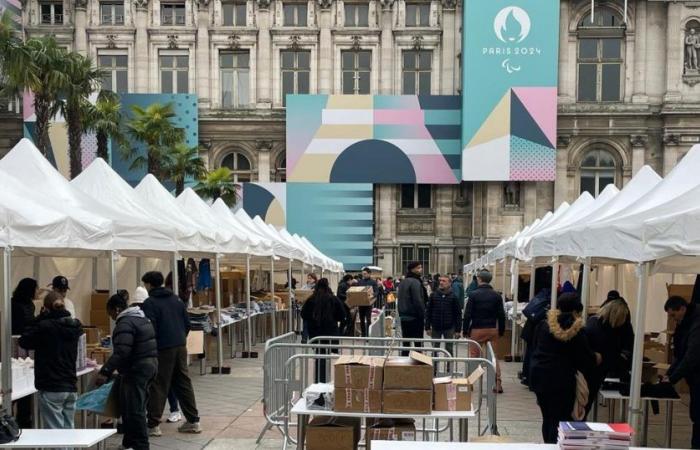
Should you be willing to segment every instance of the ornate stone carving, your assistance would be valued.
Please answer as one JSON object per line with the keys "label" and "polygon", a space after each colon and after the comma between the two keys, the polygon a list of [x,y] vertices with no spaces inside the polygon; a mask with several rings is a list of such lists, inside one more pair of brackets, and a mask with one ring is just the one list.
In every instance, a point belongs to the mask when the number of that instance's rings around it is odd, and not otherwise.
{"label": "ornate stone carving", "polygon": [[646,146],[648,141],[648,137],[645,135],[633,135],[631,136],[630,137],[630,142],[632,147],[644,147]]}
{"label": "ornate stone carving", "polygon": [[294,50],[299,50],[301,47],[301,37],[298,35],[291,35],[289,39],[290,43],[288,47],[289,49]]}
{"label": "ornate stone carving", "polygon": [[114,49],[117,47],[116,44],[117,36],[113,34],[108,34],[110,35],[106,35],[107,41],[107,48],[110,49]]}
{"label": "ornate stone carving", "polygon": [[412,45],[413,49],[417,50],[421,50],[423,42],[423,36],[420,35],[416,35],[412,37]]}
{"label": "ornate stone carving", "polygon": [[442,5],[444,9],[455,9],[457,5],[458,1],[459,0],[442,0]]}
{"label": "ornate stone carving", "polygon": [[677,134],[668,133],[663,136],[663,143],[666,145],[678,145],[680,141],[680,136]]}
{"label": "ornate stone carving", "polygon": [[317,2],[320,8],[323,9],[329,9],[331,6],[333,2],[333,0],[317,0]]}
{"label": "ornate stone carving", "polygon": [[434,221],[431,219],[427,219],[411,217],[400,217],[398,225],[398,232],[401,234],[426,235],[431,235],[434,231]]}
{"label": "ornate stone carving", "polygon": [[361,46],[361,44],[362,36],[357,35],[353,35],[351,38],[352,42],[352,49],[355,50],[360,50]]}
{"label": "ornate stone carving", "polygon": [[172,34],[174,35],[169,35],[167,36],[168,42],[168,48],[171,49],[178,49],[178,35]]}
{"label": "ornate stone carving", "polygon": [[228,36],[229,46],[230,49],[235,50],[240,48],[240,36],[236,34],[231,34],[233,35]]}
{"label": "ornate stone carving", "polygon": [[557,147],[567,148],[569,146],[571,139],[572,138],[568,135],[558,135],[557,138]]}
{"label": "ornate stone carving", "polygon": [[148,0],[134,0],[134,5],[135,5],[137,9],[147,9],[148,7]]}
{"label": "ornate stone carving", "polygon": [[257,140],[256,143],[256,147],[258,151],[267,152],[271,151],[273,146],[273,142],[269,140]]}
{"label": "ornate stone carving", "polygon": [[700,23],[695,20],[690,20],[683,31],[684,35],[684,56],[683,83],[693,86],[700,82]]}
{"label": "ornate stone carving", "polygon": [[85,9],[87,6],[87,0],[75,0],[75,8],[78,9]]}
{"label": "ornate stone carving", "polygon": [[196,4],[197,4],[198,8],[204,8],[208,7],[210,0],[195,0]]}
{"label": "ornate stone carving", "polygon": [[391,9],[392,6],[394,2],[394,0],[379,0],[380,6],[381,4],[382,9]]}
{"label": "ornate stone carving", "polygon": [[271,2],[271,0],[257,0],[257,3],[258,9],[264,10],[268,10],[270,6]]}

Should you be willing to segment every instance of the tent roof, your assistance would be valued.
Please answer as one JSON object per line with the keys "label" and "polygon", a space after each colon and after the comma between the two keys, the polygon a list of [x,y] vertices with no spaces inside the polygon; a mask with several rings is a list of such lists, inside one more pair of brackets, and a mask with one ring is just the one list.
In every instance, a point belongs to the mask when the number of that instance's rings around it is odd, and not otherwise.
{"label": "tent roof", "polygon": [[251,232],[262,236],[271,243],[275,255],[278,255],[288,259],[295,259],[302,262],[304,260],[288,245],[277,236],[272,235],[267,228],[263,229],[257,226],[254,222],[242,208],[234,213],[236,218],[241,225]]}
{"label": "tent roof", "polygon": [[212,212],[219,218],[224,221],[225,226],[227,227],[237,235],[244,237],[247,239],[251,253],[257,256],[273,256],[274,252],[272,242],[263,236],[248,229],[239,221],[222,199],[217,199],[211,207]]}

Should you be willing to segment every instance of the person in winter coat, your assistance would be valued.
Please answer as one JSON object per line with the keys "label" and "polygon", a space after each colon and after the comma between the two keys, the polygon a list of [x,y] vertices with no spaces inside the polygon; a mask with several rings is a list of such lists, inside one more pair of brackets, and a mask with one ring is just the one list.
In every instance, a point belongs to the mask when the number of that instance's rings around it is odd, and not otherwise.
{"label": "person in winter coat", "polygon": [[[421,275],[423,270],[422,265],[418,262],[410,262],[407,267],[407,273],[398,288],[398,309],[401,328],[403,338],[413,338],[422,339],[424,335],[425,311],[425,304],[428,298],[426,290],[422,283]],[[422,347],[422,342],[418,341],[413,341],[414,347]],[[402,351],[402,356],[408,356],[409,351]],[[402,345],[406,346],[407,342]]]}
{"label": "person in winter coat", "polygon": [[121,413],[123,434],[122,447],[126,449],[143,450],[149,449],[146,409],[149,388],[158,371],[158,351],[154,327],[138,305],[128,306],[123,296],[114,295],[107,301],[107,314],[116,322],[112,335],[113,353],[100,370],[96,384],[101,385],[108,381],[116,370],[119,374],[119,402]]}
{"label": "person in winter coat", "polygon": [[[359,306],[358,308],[361,331],[361,335],[367,338],[369,327],[371,323],[372,306]],[[380,292],[376,280],[371,278],[371,272],[369,268],[366,267],[362,269],[362,277],[358,283],[358,287],[370,287],[373,289],[373,293],[376,300],[379,300]]]}
{"label": "person in winter coat", "polygon": [[[31,278],[25,278],[20,281],[13,292],[11,299],[11,329],[12,335],[21,335],[33,322],[35,318],[35,306],[33,300],[37,298],[40,291],[38,287],[37,281]],[[15,416],[20,428],[32,428],[32,400],[31,395],[15,401],[17,411]]]}
{"label": "person in winter coat", "polygon": [[602,358],[601,364],[593,371],[587,380],[589,392],[589,400],[586,410],[587,414],[596,400],[599,389],[606,377],[618,377],[623,373],[628,373],[630,367],[634,341],[634,334],[628,335],[625,324],[629,321],[630,312],[624,300],[620,298],[609,302],[599,310],[597,315],[589,317],[585,327],[585,332],[590,346],[593,351],[601,354]]}
{"label": "person in winter coat", "polygon": [[[462,329],[463,335],[479,343],[483,347],[490,341],[493,345],[497,339],[505,333],[505,312],[502,297],[491,287],[492,274],[486,270],[482,270],[477,276],[478,288],[473,291],[465,307]],[[497,373],[495,391],[499,393],[503,393],[501,378],[500,366],[497,361]],[[471,356],[475,358],[480,356],[481,349],[471,344],[470,349]]]}
{"label": "person in winter coat", "polygon": [[343,302],[347,301],[347,292],[350,286],[350,282],[352,279],[352,275],[346,274],[342,279],[338,285],[337,292],[337,298]]}
{"label": "person in winter coat", "polygon": [[[329,281],[325,278],[321,278],[317,283],[313,294],[304,304],[302,308],[301,315],[305,322],[308,323],[309,339],[320,336],[339,336],[339,323],[346,322],[346,312],[341,302],[332,292],[329,286]],[[326,360],[318,358],[316,361],[315,383],[325,383],[327,379],[326,374]],[[328,354],[326,349],[319,349],[318,354]],[[322,344],[330,344],[330,341],[321,341]]]}
{"label": "person in winter coat", "polygon": [[[432,293],[426,307],[426,322],[425,327],[432,339],[452,339],[459,338],[461,326],[461,311],[457,297],[454,294],[450,285],[450,279],[446,276],[441,276],[439,289]],[[453,355],[453,344],[449,343],[444,346],[448,352]]]}
{"label": "person in winter coat", "polygon": [[164,278],[161,272],[148,272],[141,279],[149,293],[149,298],[143,303],[142,308],[146,316],[152,323],[155,330],[158,349],[158,370],[156,378],[149,391],[148,412],[149,435],[156,437],[162,435],[159,425],[169,389],[173,387],[187,422],[177,429],[182,433],[201,433],[201,427],[192,384],[188,374],[186,340],[190,329],[189,317],[184,303],[171,291],[163,287]]}
{"label": "person in winter coat", "polygon": [[527,318],[520,337],[526,342],[521,377],[521,383],[526,386],[529,386],[529,381],[530,365],[534,348],[533,345],[534,336],[538,325],[545,319],[551,305],[551,290],[548,288],[544,288],[537,293],[528,303],[521,313]]}
{"label": "person in winter coat", "polygon": [[693,424],[692,429],[691,448],[700,450],[700,310],[695,303],[687,303],[682,297],[672,296],[667,301],[664,307],[666,312],[677,324],[673,338],[673,351],[674,361],[668,371],[666,380],[673,384],[677,383],[684,378],[688,384],[690,393],[690,417]]}
{"label": "person in winter coat", "polygon": [[454,294],[458,302],[460,307],[460,311],[464,310],[465,299],[464,301],[465,293],[464,285],[461,278],[455,277],[452,281],[451,287]]}
{"label": "person in winter coat", "polygon": [[76,367],[78,340],[83,333],[82,324],[67,311],[62,297],[53,291],[46,295],[42,312],[33,324],[25,330],[19,340],[19,344],[22,348],[35,351],[34,365],[35,379],[35,386],[38,391],[39,411],[45,427],[49,429],[74,429],[75,404],[77,399],[77,378]]}
{"label": "person in winter coat", "polygon": [[589,346],[584,330],[584,325],[580,315],[582,308],[579,296],[574,293],[566,293],[559,296],[556,309],[550,310],[547,315],[547,319],[538,325],[533,341],[534,349],[531,362],[530,385],[536,396],[542,415],[542,435],[545,443],[553,444],[557,442],[559,421],[571,421],[575,403],[577,390],[576,374],[579,370],[584,376],[591,373],[600,359],[600,355],[595,354]]}

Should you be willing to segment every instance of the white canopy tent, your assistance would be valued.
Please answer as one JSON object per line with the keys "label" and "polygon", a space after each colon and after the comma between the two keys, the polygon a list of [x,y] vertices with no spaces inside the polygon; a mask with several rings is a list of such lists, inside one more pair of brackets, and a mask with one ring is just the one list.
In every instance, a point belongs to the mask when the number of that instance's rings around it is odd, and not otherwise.
{"label": "white canopy tent", "polygon": [[260,256],[271,256],[275,255],[273,242],[262,235],[246,228],[236,217],[231,210],[222,199],[217,199],[211,206],[212,211],[219,219],[224,221],[226,227],[235,233],[241,236],[245,236],[249,243],[249,247],[253,250],[253,254]]}

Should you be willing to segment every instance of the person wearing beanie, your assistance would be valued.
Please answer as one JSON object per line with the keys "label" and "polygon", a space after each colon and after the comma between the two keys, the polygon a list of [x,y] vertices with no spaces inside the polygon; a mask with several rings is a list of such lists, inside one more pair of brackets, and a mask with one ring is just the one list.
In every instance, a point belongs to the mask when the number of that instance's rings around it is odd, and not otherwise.
{"label": "person wearing beanie", "polygon": [[143,303],[148,297],[148,292],[144,287],[140,286],[139,286],[135,289],[133,299],[129,304],[130,306],[133,305],[138,305]]}
{"label": "person wearing beanie", "polygon": [[[428,299],[428,295],[426,289],[423,285],[421,278],[423,268],[421,263],[417,262],[410,262],[407,266],[407,272],[404,279],[400,284],[398,288],[398,306],[399,316],[403,338],[409,338],[422,339],[424,335],[425,311],[425,305]],[[422,342],[415,340],[414,347],[422,347]],[[402,356],[408,356],[409,351],[403,351]]]}
{"label": "person wearing beanie", "polygon": [[581,315],[583,307],[577,293],[564,293],[559,296],[556,309],[549,310],[547,317],[536,329],[533,342],[534,346],[530,371],[530,387],[535,392],[542,415],[542,435],[545,443],[553,444],[557,442],[559,421],[573,421],[573,413],[577,398],[577,372],[581,372],[587,379],[601,361],[601,355],[593,352],[588,344]]}

